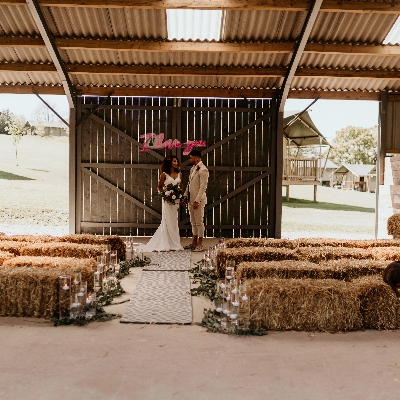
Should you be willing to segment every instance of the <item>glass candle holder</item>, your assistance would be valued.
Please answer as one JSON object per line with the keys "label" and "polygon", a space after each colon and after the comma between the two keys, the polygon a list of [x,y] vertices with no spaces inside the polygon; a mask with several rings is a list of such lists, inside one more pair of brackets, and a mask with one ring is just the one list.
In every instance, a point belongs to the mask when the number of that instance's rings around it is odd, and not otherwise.
{"label": "glass candle holder", "polygon": [[80,299],[81,301],[80,295],[78,298],[78,294],[80,294],[80,285],[78,284],[79,285],[72,284],[71,291],[70,315],[70,319],[74,319],[78,317],[80,313],[81,304]]}
{"label": "glass candle holder", "polygon": [[120,264],[118,261],[114,266],[115,275],[118,279],[119,276],[120,270]]}
{"label": "glass candle holder", "polygon": [[74,271],[73,274],[73,284],[77,285],[80,284],[81,280],[81,272],[79,271]]}
{"label": "glass candle holder", "polygon": [[109,289],[108,283],[108,279],[105,277],[103,277],[102,284],[102,291],[103,293],[107,293]]}
{"label": "glass candle holder", "polygon": [[214,302],[214,306],[215,310],[217,313],[221,313],[223,309],[222,306],[222,299],[215,299]]}
{"label": "glass candle holder", "polygon": [[234,266],[233,266],[228,263],[225,269],[225,282],[227,285],[231,283],[230,282],[234,277]]}
{"label": "glass candle holder", "polygon": [[238,327],[243,330],[247,330],[249,329],[250,321],[250,298],[247,293],[242,293],[240,297],[239,298],[239,302],[238,323]]}
{"label": "glass candle holder", "polygon": [[128,238],[125,242],[126,248],[125,256],[125,260],[128,261],[132,259],[132,245],[130,240]]}
{"label": "glass candle holder", "polygon": [[78,301],[80,304],[78,315],[81,316],[85,316],[86,308],[87,288],[87,282],[81,282],[79,285],[79,291],[77,294]]}
{"label": "glass candle holder", "polygon": [[117,252],[118,251],[115,250],[111,251],[110,256],[110,265],[115,265],[117,262]]}
{"label": "glass candle holder", "polygon": [[87,295],[86,302],[86,318],[91,318],[96,315],[96,293],[90,293]]}
{"label": "glass candle holder", "polygon": [[139,259],[143,259],[143,253],[142,244],[140,243],[133,243],[133,248],[135,249],[135,253],[138,258],[139,256]]}
{"label": "glass candle holder", "polygon": [[59,277],[59,318],[61,319],[70,317],[70,313],[71,291],[71,276],[63,275]]}

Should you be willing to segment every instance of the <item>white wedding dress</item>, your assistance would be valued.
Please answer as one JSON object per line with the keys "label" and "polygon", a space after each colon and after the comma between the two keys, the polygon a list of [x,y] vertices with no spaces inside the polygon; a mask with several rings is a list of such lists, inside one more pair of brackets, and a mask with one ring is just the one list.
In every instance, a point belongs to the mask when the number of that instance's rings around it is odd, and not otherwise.
{"label": "white wedding dress", "polygon": [[[176,200],[176,204],[173,205],[162,200],[162,218],[161,223],[154,235],[150,240],[143,248],[143,252],[163,251],[180,250],[184,250],[180,243],[178,220],[178,216],[179,200]],[[163,185],[174,184],[179,184],[181,181],[180,176],[174,179],[166,173],[166,178]]]}

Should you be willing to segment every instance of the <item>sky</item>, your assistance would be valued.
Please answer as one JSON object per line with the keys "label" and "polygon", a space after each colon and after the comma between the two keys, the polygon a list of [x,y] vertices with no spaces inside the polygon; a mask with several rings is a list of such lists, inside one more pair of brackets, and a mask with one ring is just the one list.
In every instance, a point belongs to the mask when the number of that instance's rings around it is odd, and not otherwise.
{"label": "sky", "polygon": [[[310,116],[321,133],[330,141],[334,138],[336,131],[349,126],[364,127],[368,128],[378,124],[378,101],[372,101],[332,100],[322,100],[320,99],[311,107]],[[0,94],[0,111],[8,108],[12,113],[24,115],[28,119],[34,119],[34,111],[38,105],[43,104],[36,95]],[[40,95],[45,101],[56,105],[58,111],[64,118],[68,117],[69,111],[68,104],[66,96],[58,95]],[[310,104],[313,100],[305,100],[287,99],[285,110],[290,111],[301,111]]]}

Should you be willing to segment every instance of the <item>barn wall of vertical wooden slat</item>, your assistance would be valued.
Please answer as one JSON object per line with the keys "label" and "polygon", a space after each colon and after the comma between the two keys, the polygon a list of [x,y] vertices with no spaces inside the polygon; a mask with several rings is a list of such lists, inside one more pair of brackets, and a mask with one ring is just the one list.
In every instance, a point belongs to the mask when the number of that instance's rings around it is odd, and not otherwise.
{"label": "barn wall of vertical wooden slat", "polygon": [[[86,233],[149,236],[154,233],[161,220],[161,199],[157,192],[160,165],[165,155],[177,155],[181,160],[184,185],[188,180],[190,167],[187,155],[183,154],[185,148],[142,151],[144,133],[165,133],[165,139],[176,139],[184,144],[189,141],[202,140],[207,143],[207,148],[199,148],[203,154],[202,159],[210,171],[205,218],[207,237],[275,237],[277,230],[277,197],[281,190],[276,191],[282,177],[277,178],[277,116],[275,99],[243,99],[110,97],[102,106],[104,97],[79,97],[77,110],[76,205],[76,231]],[[189,216],[185,208],[181,207],[179,216],[181,236],[191,236]]]}

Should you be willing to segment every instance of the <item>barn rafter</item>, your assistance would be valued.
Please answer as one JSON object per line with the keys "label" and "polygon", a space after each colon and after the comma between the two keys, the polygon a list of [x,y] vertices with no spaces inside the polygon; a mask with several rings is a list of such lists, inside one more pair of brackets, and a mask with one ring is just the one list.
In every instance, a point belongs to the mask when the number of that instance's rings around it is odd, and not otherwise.
{"label": "barn rafter", "polygon": [[[84,93],[121,93],[135,95],[173,93],[178,96],[185,96],[188,90],[201,96],[206,92],[210,97],[234,96],[241,93],[248,98],[278,92],[282,88],[311,1],[241,0],[232,1],[184,0],[131,1],[121,0],[36,0],[53,45],[46,44],[25,0],[0,0],[0,93],[31,93],[33,89],[39,93],[61,93],[60,87],[67,87],[67,94],[79,89]],[[383,90],[393,97],[400,92],[400,46],[383,44],[384,39],[400,13],[400,4],[392,1],[344,1],[324,0],[321,5],[314,24],[302,50],[298,55],[298,65],[292,70],[293,76],[288,87],[288,98],[310,98],[377,99]],[[224,10],[224,31],[220,41],[194,40],[168,40],[166,10],[171,8]]]}

